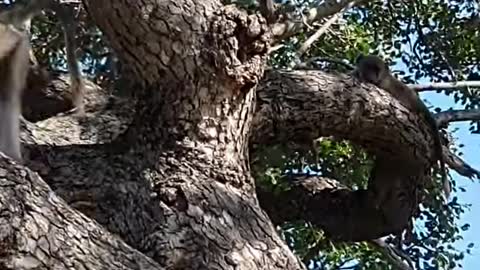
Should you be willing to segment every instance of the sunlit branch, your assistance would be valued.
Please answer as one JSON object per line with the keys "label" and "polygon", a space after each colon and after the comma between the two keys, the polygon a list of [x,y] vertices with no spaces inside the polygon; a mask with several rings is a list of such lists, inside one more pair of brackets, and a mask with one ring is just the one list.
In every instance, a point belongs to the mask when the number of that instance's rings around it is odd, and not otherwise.
{"label": "sunlit branch", "polygon": [[277,23],[272,26],[272,31],[277,41],[283,40],[283,39],[293,35],[302,31],[306,27],[314,22],[320,21],[322,19],[340,12],[343,9],[355,2],[351,0],[328,0],[316,8],[309,9],[306,13],[305,11],[303,18],[296,18],[292,13],[290,16],[286,15],[284,16],[289,18],[288,19]]}
{"label": "sunlit branch", "polygon": [[419,92],[424,91],[432,90],[445,89],[456,89],[470,87],[480,87],[480,81],[460,81],[456,82],[443,82],[424,84],[413,84],[407,85],[411,88]]}
{"label": "sunlit branch", "polygon": [[354,1],[353,1],[336,13],[323,24],[317,31],[304,42],[298,51],[297,55],[302,56],[311,46],[311,45],[321,37],[333,23],[337,21],[344,13],[347,10],[354,6],[356,2]]}

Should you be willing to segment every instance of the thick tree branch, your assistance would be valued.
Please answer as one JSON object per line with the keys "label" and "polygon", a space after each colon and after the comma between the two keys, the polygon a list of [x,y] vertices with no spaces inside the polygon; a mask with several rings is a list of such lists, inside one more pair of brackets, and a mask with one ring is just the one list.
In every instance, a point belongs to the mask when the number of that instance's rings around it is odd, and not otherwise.
{"label": "thick tree branch", "polygon": [[451,110],[445,111],[435,114],[435,118],[437,122],[437,123],[440,127],[444,127],[448,126],[448,124],[452,122],[467,121],[479,121],[480,119],[480,109],[473,109],[469,110]]}
{"label": "thick tree branch", "polygon": [[[390,124],[389,128],[382,126],[363,126],[362,121],[377,123],[388,116],[383,113],[374,109],[363,108],[360,112],[362,116],[351,119],[356,114],[347,106],[355,104],[352,100],[360,99],[364,95],[374,95],[370,97],[364,96],[367,106],[374,108],[379,106],[389,110],[388,105],[400,106],[388,103],[394,101],[378,97],[374,90],[364,91],[360,88],[356,90],[347,77],[337,77],[318,71],[312,73],[295,71],[297,72],[274,72],[266,77],[265,83],[260,86],[258,94],[258,111],[255,121],[253,143],[282,142],[286,140],[305,142],[307,138],[316,138],[322,135],[333,134],[366,144],[367,148],[378,154],[397,146],[405,151],[404,142],[394,139],[402,130],[391,130],[395,125]],[[132,116],[129,112],[130,108],[124,104],[111,107],[115,112],[106,114],[107,110],[92,117],[98,120],[91,122],[89,130],[96,132],[84,138],[97,138],[98,141],[92,141],[89,143],[108,142],[108,136],[101,140],[103,130],[117,130],[118,135],[121,131],[115,125],[125,126],[131,120],[118,118],[123,115]],[[74,199],[67,199],[74,194],[108,194],[113,183],[104,182],[106,191],[94,192],[87,192],[89,186],[85,186],[85,193],[78,189],[71,190],[71,183],[67,182],[63,183],[50,183],[71,203],[75,203],[79,209],[86,209],[77,202],[84,200],[76,195]],[[59,124],[58,120],[52,119],[41,123],[41,127],[48,128],[35,131],[39,144],[51,143],[52,138],[61,138],[65,132],[66,125],[62,128],[54,127]],[[64,162],[73,156],[58,155],[53,151],[48,159],[54,168],[56,162]],[[70,132],[64,144],[79,143],[83,140],[80,133]],[[105,215],[115,215],[115,212],[93,211],[92,215],[98,220],[112,220]],[[410,138],[418,137],[416,144],[425,144],[422,133],[417,131],[410,134],[405,134],[402,138]],[[88,163],[81,167],[76,161],[76,175],[80,176],[93,166]],[[371,239],[382,234],[389,228],[388,224],[382,224],[377,228],[382,232],[370,234],[366,239]],[[395,118],[392,112],[390,122],[395,121],[414,120],[407,117]],[[127,235],[135,235],[125,231],[121,234],[127,236],[129,243],[139,239]],[[323,212],[317,207],[321,204],[314,203],[316,209],[310,209],[319,215]],[[69,129],[73,131],[78,123],[69,121]],[[415,160],[423,160],[426,156],[420,155]],[[40,143],[39,138],[50,138],[46,141]],[[140,203],[138,200],[137,205],[148,205],[147,201]],[[327,210],[332,211],[331,204],[327,204]],[[135,220],[141,220],[145,217],[137,216]],[[90,176],[82,176],[86,179],[95,179]],[[268,130],[272,130],[273,136],[268,135]],[[381,102],[374,105],[367,105],[372,102]],[[120,206],[123,199],[117,197]],[[110,122],[109,127],[100,127]],[[289,121],[291,117],[295,117],[296,121]],[[99,123],[99,127],[91,126],[95,123]],[[411,150],[415,155],[422,153]],[[370,228],[374,231],[372,226],[364,226],[364,228]],[[414,144],[411,148],[422,147]],[[324,86],[320,90],[316,84]],[[105,124],[102,124],[101,118],[106,120]],[[51,150],[42,150],[46,154]],[[59,178],[52,175],[47,178]],[[101,96],[103,92],[95,92]],[[111,122],[115,118],[119,119],[115,122]],[[57,135],[53,135],[55,131],[59,131]],[[337,224],[338,220],[330,223]],[[293,122],[297,126],[290,126]],[[342,208],[338,208],[340,215]],[[106,100],[104,97],[97,100]],[[408,125],[417,125],[415,122]],[[407,129],[412,133],[412,128]],[[404,128],[400,124],[399,129]],[[91,185],[97,185],[93,181]],[[100,197],[95,201],[101,201]],[[272,110],[276,112],[267,113]],[[335,225],[336,229],[341,228]],[[317,114],[315,110],[320,110]]]}
{"label": "thick tree branch", "polygon": [[0,154],[0,163],[1,171],[0,184],[2,188],[0,194],[0,249],[0,269],[29,269],[33,268],[52,269],[62,269],[69,267],[80,269],[164,269],[151,259],[130,247],[93,221],[73,210],[61,199],[56,196],[37,174],[24,167],[12,164],[11,160]]}
{"label": "thick tree branch", "polygon": [[257,192],[261,205],[268,213],[274,223],[279,224],[288,221],[305,221],[324,230],[330,238],[345,241],[360,241],[376,239],[402,230],[410,217],[410,210],[403,207],[391,207],[396,216],[396,222],[392,223],[393,219],[386,214],[380,209],[376,209],[371,198],[371,191],[363,190],[352,191],[336,181],[324,177],[295,175],[290,177],[292,184],[289,189],[273,193],[258,186]]}
{"label": "thick tree branch", "polygon": [[[310,147],[310,141],[322,136],[328,136],[333,135],[351,140],[369,148],[370,146],[363,144],[363,140],[374,143],[381,151],[373,149],[373,153],[381,153],[390,146],[403,148],[401,141],[396,144],[392,141],[382,142],[385,138],[383,136],[390,138],[398,136],[404,131],[387,128],[394,121],[404,121],[401,119],[408,119],[412,121],[411,126],[423,125],[420,119],[414,120],[412,115],[406,116],[399,115],[400,112],[408,113],[402,109],[398,108],[399,112],[392,112],[390,116],[397,115],[396,120],[385,119],[386,113],[373,110],[369,112],[364,108],[356,108],[353,100],[360,99],[365,101],[366,107],[373,108],[385,105],[374,104],[379,98],[375,96],[355,96],[363,93],[361,88],[355,88],[348,77],[340,76],[336,77],[330,74],[319,71],[310,71],[301,70],[289,72],[279,71],[267,72],[262,84],[258,88],[257,114],[253,124],[259,125],[253,133],[253,144],[267,145],[292,141],[301,144],[306,144]],[[361,124],[362,117],[365,121],[373,121],[377,122],[386,121],[390,124],[379,125],[380,130],[370,132],[372,127]],[[450,116],[450,111],[435,114],[441,123]],[[388,100],[385,109],[397,110],[394,106],[399,106],[395,100]],[[455,166],[453,162],[450,166],[464,176],[467,170],[461,166]],[[336,126],[325,126],[328,122],[323,119],[332,119],[336,117],[345,117],[343,122],[338,120],[328,120]],[[368,136],[382,133],[382,138],[369,138],[359,139],[360,136]],[[411,138],[416,134],[406,134],[399,136],[405,138]],[[336,93],[337,89],[348,88],[349,90]],[[454,155],[444,148],[444,155]],[[429,134],[428,129],[417,134]],[[368,93],[373,94],[377,90],[369,89]],[[473,111],[469,116],[476,116],[477,112]],[[340,131],[335,134],[331,134],[332,130]],[[339,107],[331,108],[334,103]],[[359,122],[352,122],[352,117]],[[418,157],[422,160],[426,156]],[[355,114],[361,114],[355,118]]]}
{"label": "thick tree branch", "polygon": [[[255,87],[263,71],[269,37],[257,16],[239,12],[230,6],[222,9],[219,1],[201,1],[191,2],[151,1],[150,10],[126,1],[100,1],[90,0],[85,3],[124,63],[132,67],[135,81],[141,85],[134,121],[121,139],[130,147],[115,153],[99,142],[110,142],[118,133],[105,133],[104,123],[112,123],[99,116],[101,112],[91,112],[86,123],[66,117],[52,125],[45,125],[50,119],[33,126],[26,122],[27,137],[36,143],[27,147],[32,162],[48,170],[42,172],[53,189],[72,205],[92,217],[139,250],[171,268],[207,268],[213,264],[249,270],[254,265],[268,265],[275,269],[302,269],[292,252],[287,249],[253,195],[254,188],[247,162],[248,136],[252,133],[251,124],[254,115],[253,142],[265,144],[332,134],[364,146],[371,153],[384,158],[377,162],[367,191],[338,190],[334,195],[299,197],[294,191],[310,194],[304,186],[299,186],[288,194],[293,202],[298,199],[305,218],[324,227],[336,238],[356,240],[375,238],[402,229],[417,204],[415,193],[417,184],[424,183],[431,161],[429,157],[431,141],[426,124],[378,89],[356,83],[350,77],[329,75],[320,72],[278,72],[270,77],[258,94],[258,110],[254,110]],[[374,189],[386,191],[391,198],[379,207],[370,199]],[[397,190],[406,190],[408,199],[400,202]],[[318,215],[319,208],[334,217],[326,220]],[[363,212],[348,212],[363,205]],[[393,153],[399,160],[388,159]],[[131,109],[124,114],[132,115]]]}
{"label": "thick tree branch", "polygon": [[[384,136],[390,139],[398,135],[400,131],[392,130],[392,124],[387,128],[380,126],[376,132],[373,126],[364,127],[362,121],[377,123],[387,116],[383,113],[365,108],[360,111],[362,115],[354,121],[350,120],[352,113],[348,106],[356,103],[351,101],[361,98],[364,94],[363,99],[372,102],[381,102],[374,105],[366,105],[372,108],[386,106],[390,102],[376,96],[374,88],[365,92],[361,87],[357,90],[351,83],[349,78],[341,76],[337,77],[318,71],[313,73],[302,71],[273,73],[267,75],[266,79],[259,88],[258,96],[257,115],[255,119],[254,144],[276,142],[281,143],[286,140],[291,140],[304,143],[310,138],[316,138],[321,135],[335,134],[361,142],[373,142],[369,147],[373,153],[381,153],[390,147],[402,147],[403,142],[387,141],[383,142]],[[36,144],[50,144],[62,138],[66,141],[60,144],[95,144],[109,141],[124,130],[131,119],[132,104],[128,105],[128,100],[109,107],[107,111],[100,109],[106,105],[101,105],[100,101],[107,102],[108,98],[102,97],[106,93],[93,91],[91,98],[99,101],[100,106],[91,109],[99,112],[91,116],[96,121],[89,121],[89,137],[75,131],[79,123],[75,121],[66,121],[53,118],[39,123],[43,128],[30,132],[36,135]],[[117,220],[125,218],[114,208],[105,212],[105,206],[80,203],[92,199],[84,198],[82,194],[109,194],[114,184],[119,181],[116,177],[114,182],[103,181],[103,188],[95,180],[90,184],[84,181],[82,190],[77,184],[75,189],[71,189],[73,185],[69,181],[59,183],[57,173],[51,175],[51,168],[34,164],[41,171],[45,171],[46,179],[57,179],[50,184],[69,202],[98,220]],[[95,179],[94,175],[90,176],[84,174],[93,168],[90,161],[81,166],[76,159],[76,155],[65,155],[51,149],[42,149],[43,156],[48,154],[49,166],[56,167],[65,162],[75,164],[70,170],[76,171],[75,175],[85,179]],[[124,236],[130,243],[138,242],[141,237],[138,232],[118,231],[115,224],[101,223]],[[377,228],[380,232],[375,233],[375,227],[367,226],[363,228],[371,228],[370,234],[363,233],[356,236],[367,235],[364,239],[372,239],[383,234],[391,226],[381,223]],[[334,215],[328,214],[334,209],[331,204],[326,204],[327,215],[322,212],[323,207],[319,208],[320,204],[312,203],[315,208],[308,211],[313,211],[318,215],[324,214],[333,218],[330,224],[339,224]],[[130,198],[116,196],[117,205],[129,205]],[[136,216],[133,220],[145,225],[150,217]],[[365,199],[364,203],[352,205],[368,204],[368,198],[351,194],[350,200]],[[447,159],[448,164],[452,168],[466,172],[474,170],[465,170],[466,166],[455,166]],[[151,202],[137,200],[137,207],[147,208]],[[325,193],[325,200],[330,197],[335,202],[335,193]],[[403,121],[409,117],[398,117],[387,121]],[[38,152],[38,147],[29,146],[28,149],[34,153]],[[97,191],[89,191],[89,185],[96,186]],[[424,135],[406,134],[401,137],[422,136]],[[112,168],[112,172],[125,166],[119,165]],[[77,151],[81,152],[85,150],[72,148],[68,151]],[[338,214],[342,215],[342,207],[338,207]],[[64,135],[67,129],[71,130],[66,138]],[[268,130],[272,130],[273,136],[267,135]],[[350,221],[362,224],[358,219]],[[295,117],[296,121],[290,121],[290,117]],[[136,226],[125,226],[125,228],[140,227]],[[342,226],[334,226],[337,231]],[[419,156],[418,161],[426,157]],[[100,197],[94,201],[103,201]],[[426,143],[420,139],[419,144]],[[294,122],[298,126],[290,126]],[[342,116],[347,120],[341,121]],[[62,127],[57,126],[63,122]],[[107,164],[112,162],[104,160]],[[364,219],[365,215],[358,217]],[[362,213],[360,208],[357,213]],[[131,222],[125,219],[125,223]],[[376,136],[382,134],[381,138]],[[450,153],[446,150],[445,154]]]}
{"label": "thick tree branch", "polygon": [[397,101],[383,91],[373,86],[361,85],[350,77],[345,75],[334,75],[319,71],[284,71],[266,72],[265,83],[260,85],[257,91],[258,100],[257,111],[254,121],[253,143],[265,145],[280,143],[287,141],[299,141],[332,135],[341,138],[347,139],[361,145],[373,154],[380,154],[392,151],[397,155],[415,159],[421,164],[428,164],[431,151],[428,141],[432,138],[424,137],[430,133],[424,120],[411,114]]}
{"label": "thick tree branch", "polygon": [[[332,135],[338,138],[348,139],[365,147],[371,153],[381,157],[377,161],[369,186],[374,189],[379,186],[382,190],[388,182],[387,192],[396,192],[400,190],[409,190],[411,202],[384,204],[389,210],[382,213],[370,214],[369,211],[375,213],[375,209],[369,209],[370,198],[366,196],[348,192],[343,192],[343,199],[334,198],[338,194],[326,192],[322,196],[341,203],[337,205],[328,204],[325,210],[322,205],[326,202],[317,201],[313,203],[303,202],[315,208],[314,212],[324,218],[328,216],[337,220],[331,229],[328,224],[316,223],[321,227],[333,235],[343,237],[366,237],[360,239],[371,239],[382,236],[381,229],[395,231],[402,222],[406,222],[412,210],[418,202],[415,193],[415,185],[423,183],[424,173],[429,167],[417,168],[429,157],[422,151],[431,151],[421,145],[426,142],[421,138],[429,134],[428,127],[420,119],[416,119],[393,100],[382,101],[373,88],[363,92],[362,88],[357,88],[344,76],[334,77],[318,71],[295,71],[293,72],[270,72],[266,74],[265,83],[258,88],[258,112],[254,121],[255,132],[253,132],[252,143],[263,146],[288,141],[303,143],[310,141],[320,136]],[[337,224],[362,224],[367,217],[371,220],[377,217],[387,222],[377,227],[371,224],[363,226],[372,230],[367,233],[359,231],[355,228],[347,228]],[[406,139],[408,141],[396,141],[395,137]],[[369,97],[362,97],[363,93],[373,95]],[[356,108],[357,102],[365,105]],[[402,134],[406,129],[412,134]],[[397,160],[391,160],[391,156],[397,156]],[[306,220],[312,222],[313,218],[309,216]],[[415,129],[428,129],[423,132]],[[382,112],[385,110],[395,110],[391,112]],[[286,196],[295,200],[295,196]],[[355,114],[362,114],[356,119]],[[366,123],[377,123],[370,126]],[[363,206],[356,210],[355,206]],[[387,102],[384,108],[382,102]],[[392,141],[382,141],[387,138]],[[411,164],[412,159],[417,164]],[[341,209],[348,209],[346,213]],[[357,211],[350,212],[352,208]],[[292,203],[297,206],[301,204]],[[394,220],[399,222],[388,222]]]}
{"label": "thick tree branch", "polygon": [[[257,94],[255,88],[263,71],[269,35],[257,15],[247,15],[230,7],[222,9],[218,1],[148,1],[142,5],[132,5],[130,1],[105,1],[85,0],[91,14],[106,34],[123,62],[132,67],[135,82],[140,83],[139,104],[133,111],[129,101],[125,107],[118,103],[87,113],[86,122],[66,116],[50,118],[35,125],[24,120],[24,134],[29,166],[38,170],[54,190],[69,204],[100,223],[136,249],[148,254],[147,258],[109,234],[95,223],[76,213],[54,195],[40,178],[29,171],[14,172],[5,160],[0,159],[5,188],[0,191],[1,206],[8,215],[0,232],[1,248],[9,257],[3,262],[7,267],[20,262],[18,254],[27,254],[29,264],[38,260],[45,265],[60,268],[57,257],[68,265],[83,264],[84,268],[101,269],[105,268],[158,269],[157,263],[172,269],[228,268],[247,269],[266,266],[270,269],[304,269],[294,255],[281,240],[253,194],[255,186],[248,167],[248,136],[253,133],[253,143],[271,144],[288,140],[310,139],[323,135],[333,135],[351,140],[379,157],[372,172],[368,190],[353,191],[333,186],[317,187],[318,179],[306,179],[278,197],[274,194],[263,194],[259,200],[270,202],[270,208],[283,206],[281,218],[301,218],[325,229],[333,238],[349,240],[370,239],[401,230],[417,205],[416,186],[424,183],[431,164],[431,139],[425,123],[381,91],[371,86],[360,85],[347,76],[336,76],[319,72],[279,72],[269,75]],[[119,135],[127,147],[113,150],[111,142]],[[348,3],[327,1],[324,12]],[[376,205],[377,192],[387,192],[387,200]],[[401,201],[399,192],[405,192],[408,199]],[[253,108],[256,93],[258,110]]]}

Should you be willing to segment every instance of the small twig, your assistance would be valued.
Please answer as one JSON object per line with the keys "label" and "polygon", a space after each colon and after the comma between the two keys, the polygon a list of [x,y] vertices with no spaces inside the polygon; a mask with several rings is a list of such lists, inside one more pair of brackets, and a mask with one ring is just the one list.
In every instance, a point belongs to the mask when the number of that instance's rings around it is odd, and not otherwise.
{"label": "small twig", "polygon": [[284,16],[287,18],[292,18],[284,21],[275,23],[272,27],[272,31],[276,40],[279,41],[289,37],[298,33],[302,31],[306,25],[311,25],[312,23],[320,21],[322,19],[337,13],[352,2],[352,0],[325,0],[320,6],[310,9],[306,12],[301,14],[304,16],[298,20],[293,19],[294,16]]}
{"label": "small twig", "polygon": [[65,4],[80,4],[82,3],[81,0],[61,0],[57,2],[60,2],[58,3]]}
{"label": "small twig", "polygon": [[[307,17],[304,14],[302,9],[299,13],[300,13],[301,19],[303,23],[308,29],[312,30],[313,28],[310,24]],[[297,5],[301,4],[296,0],[294,0],[295,4]]]}
{"label": "small twig", "polygon": [[356,0],[350,2],[345,6],[338,12],[336,13],[321,26],[312,36],[307,39],[297,52],[289,65],[295,68],[302,67],[308,67],[301,63],[301,58],[312,45],[318,39],[328,30],[330,26],[340,18],[345,11],[352,7],[356,4]]}
{"label": "small twig", "polygon": [[345,11],[349,9],[355,5],[356,1],[352,1],[345,7],[335,14],[329,19],[311,36],[305,41],[298,51],[298,55],[301,56],[310,48],[313,43],[317,40],[326,32],[328,28],[342,16]]}
{"label": "small twig", "polygon": [[278,50],[285,46],[284,44],[280,44],[270,47],[269,51],[268,49],[268,54],[269,54]]}
{"label": "small twig", "polygon": [[[379,247],[382,253],[399,269],[404,270],[413,270],[415,269],[412,261],[411,260],[407,255],[393,247],[381,239],[375,239],[373,240],[368,241],[378,247]],[[407,261],[407,263],[403,262],[402,258],[403,259]]]}
{"label": "small twig", "polygon": [[443,89],[455,89],[469,87],[480,87],[480,81],[460,81],[456,82],[441,82],[437,83],[421,84],[411,84],[407,86],[419,92],[422,91],[430,90]]}
{"label": "small twig", "polygon": [[441,50],[439,50],[433,46],[432,46],[434,50],[435,51],[439,54],[445,63],[447,64],[449,72],[451,73],[452,79],[454,79],[454,81],[457,77],[456,73],[454,69],[450,63],[450,62],[445,55]]}
{"label": "small twig", "polygon": [[479,171],[472,167],[459,157],[456,155],[450,152],[447,147],[443,147],[443,156],[444,154],[446,164],[451,168],[461,175],[467,177],[472,180],[474,177],[478,179],[480,179],[480,171]]}
{"label": "small twig", "polygon": [[328,62],[337,64],[341,65],[345,67],[349,70],[354,70],[355,68],[356,67],[340,59],[333,58],[327,57],[312,57],[300,65],[299,65],[295,68],[300,69],[307,68],[308,66],[314,62],[319,61]]}

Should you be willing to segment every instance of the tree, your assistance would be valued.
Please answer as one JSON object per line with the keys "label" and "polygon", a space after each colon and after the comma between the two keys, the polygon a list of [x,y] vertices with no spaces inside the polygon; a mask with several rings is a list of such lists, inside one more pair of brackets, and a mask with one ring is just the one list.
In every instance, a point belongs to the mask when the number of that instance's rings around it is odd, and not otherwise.
{"label": "tree", "polygon": [[[416,12],[421,20],[433,11],[424,9],[427,4],[414,4],[411,10],[401,3],[382,4],[375,2],[355,6],[351,1],[329,1],[311,6],[306,1],[301,7],[310,9],[302,16],[288,5],[278,11],[282,15],[276,24],[268,25],[262,15],[241,8],[257,9],[252,2],[229,5],[214,0],[192,1],[113,1],[83,0],[89,18],[81,11],[79,18],[86,71],[102,88],[89,84],[86,119],[54,114],[68,109],[68,95],[48,93],[56,84],[39,87],[37,81],[45,73],[32,71],[24,103],[31,110],[23,112],[26,118],[22,138],[28,160],[24,167],[4,156],[0,157],[0,267],[6,269],[305,269],[305,265],[286,244],[302,251],[299,242],[309,243],[309,233],[323,231],[329,241],[370,241],[382,245],[378,238],[403,232],[415,217],[427,215],[425,226],[435,239],[446,242],[456,237],[454,220],[463,209],[457,202],[442,207],[438,181],[431,179],[433,143],[428,126],[421,117],[411,114],[390,96],[373,85],[363,84],[346,74],[309,69],[309,58],[325,55],[352,61],[358,52],[384,47],[394,57],[410,55],[397,53],[403,43],[384,39],[406,35],[401,27],[381,28],[381,24],[409,21],[401,17]],[[333,170],[321,169],[319,175],[301,175],[290,173],[279,183],[261,178],[262,166],[272,169],[271,160],[279,155],[270,148],[277,145],[291,148],[325,150],[316,154]],[[298,45],[294,39],[304,41],[312,24],[331,25],[341,17],[347,19],[347,28],[335,28],[337,36],[350,40],[334,40],[325,27],[316,32],[318,48],[291,51]],[[421,42],[419,62],[405,60],[418,79],[430,66],[432,78],[452,81],[458,77],[436,78],[438,65],[420,58],[430,53]],[[479,173],[446,149],[449,167],[468,177]],[[323,238],[314,248],[303,248],[303,262],[313,259],[321,249],[328,251]],[[305,221],[314,229],[298,237],[284,227],[283,240],[275,226],[287,224],[298,234]],[[373,185],[390,195],[380,208],[375,207]],[[33,26],[34,33],[54,33],[45,18]],[[113,86],[133,92],[134,98],[110,94],[106,89]],[[368,269],[369,259],[379,257],[361,247],[358,257]],[[438,260],[442,252],[418,255],[416,261],[438,259],[432,265],[443,266]],[[343,165],[352,167],[340,177],[353,179],[341,183],[334,178]],[[58,58],[41,50],[37,53],[45,64]],[[478,63],[478,53],[465,56],[459,54],[454,58]],[[459,112],[446,112],[443,123],[458,119]],[[437,15],[439,21],[449,16],[440,13],[453,7],[444,3]],[[324,140],[312,146],[315,138],[332,136],[341,141]],[[440,58],[445,50],[455,48],[454,44],[449,47],[434,47]],[[105,37],[114,54],[103,47],[99,37]],[[44,41],[46,36],[34,35],[33,43]],[[417,40],[426,43],[433,38],[426,34]],[[279,170],[282,175],[293,166],[282,166]],[[275,69],[295,64],[296,70]],[[270,54],[273,68],[265,71]],[[420,245],[411,236],[407,244]],[[343,148],[347,162],[339,160]],[[267,162],[262,164],[263,151],[267,152]],[[391,261],[405,267],[397,257]],[[335,49],[347,44],[343,53]],[[467,113],[475,114],[475,103]],[[417,208],[421,202],[429,211]],[[436,243],[424,243],[423,247],[428,248]]]}

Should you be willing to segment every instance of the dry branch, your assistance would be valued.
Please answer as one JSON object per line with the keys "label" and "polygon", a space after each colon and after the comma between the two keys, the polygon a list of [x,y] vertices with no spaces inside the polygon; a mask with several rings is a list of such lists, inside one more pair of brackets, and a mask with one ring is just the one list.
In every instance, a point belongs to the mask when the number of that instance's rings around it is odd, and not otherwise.
{"label": "dry branch", "polygon": [[458,89],[472,87],[476,88],[480,87],[480,81],[460,81],[456,82],[440,82],[424,84],[415,84],[407,85],[418,92],[431,90],[446,89]]}

